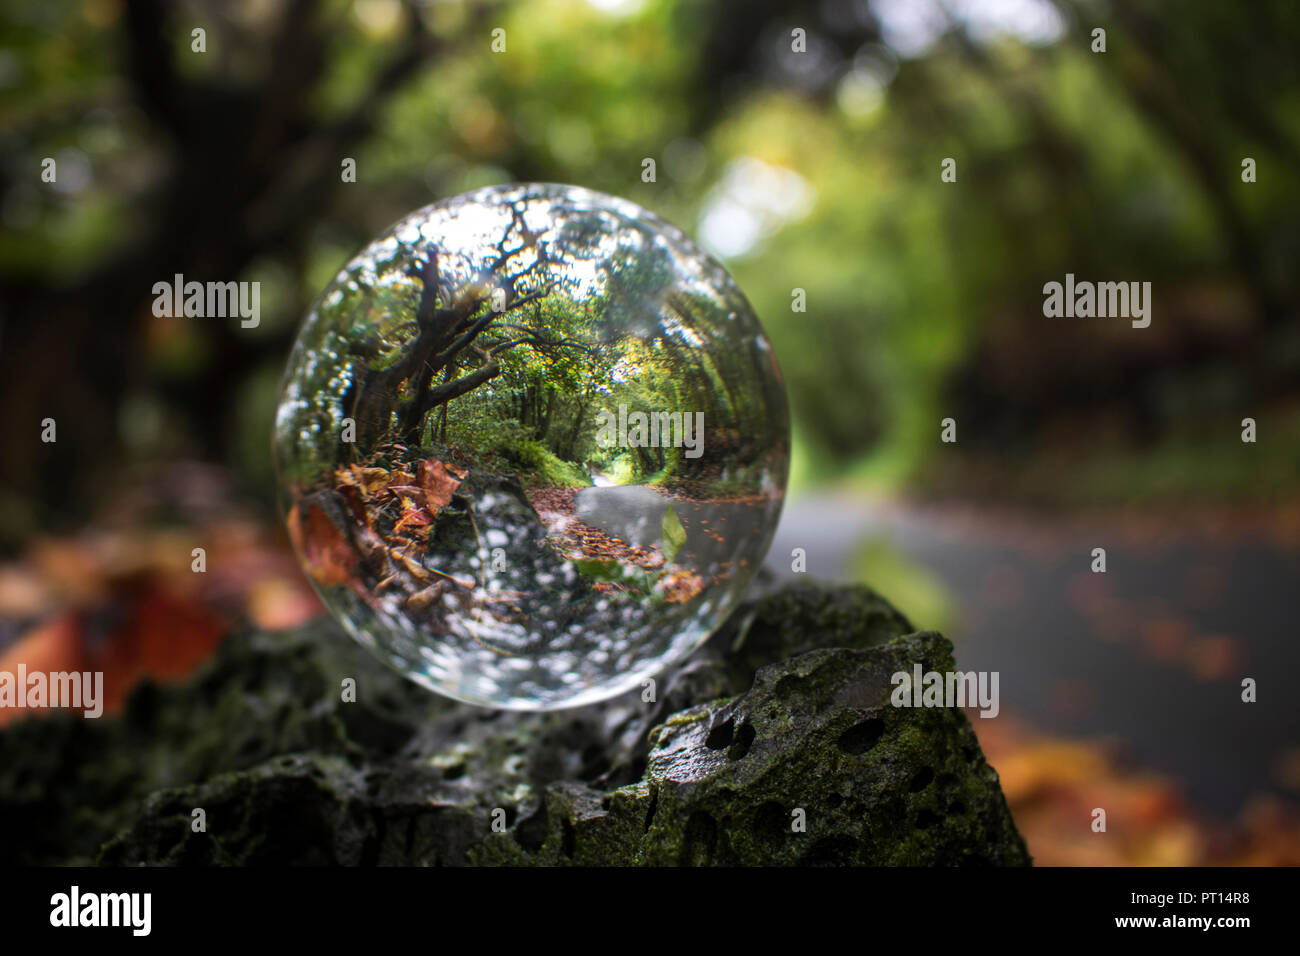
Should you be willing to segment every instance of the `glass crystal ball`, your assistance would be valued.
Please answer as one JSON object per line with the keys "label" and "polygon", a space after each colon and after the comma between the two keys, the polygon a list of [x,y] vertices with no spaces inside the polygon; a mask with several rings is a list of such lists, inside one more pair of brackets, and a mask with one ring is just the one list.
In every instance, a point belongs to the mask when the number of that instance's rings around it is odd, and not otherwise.
{"label": "glass crystal ball", "polygon": [[328,285],[303,324],[290,357],[275,418],[274,441],[281,507],[297,554],[324,603],[355,638],[405,675],[437,693],[482,706],[530,710],[582,705],[631,690],[699,646],[738,604],[766,553],[782,506],[788,470],[789,428],[785,391],[771,347],[748,301],[724,269],[680,231],[631,202],[572,186],[531,184],[487,188],[437,203],[409,215],[365,247]]}

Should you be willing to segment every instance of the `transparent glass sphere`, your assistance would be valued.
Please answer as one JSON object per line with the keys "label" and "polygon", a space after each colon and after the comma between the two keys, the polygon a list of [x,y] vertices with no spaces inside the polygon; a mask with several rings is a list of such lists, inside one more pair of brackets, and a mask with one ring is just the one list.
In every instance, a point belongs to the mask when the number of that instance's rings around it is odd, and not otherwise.
{"label": "transparent glass sphere", "polygon": [[452,698],[496,708],[545,709],[586,704],[629,690],[699,646],[741,600],[769,545],[783,502],[789,455],[788,411],[778,365],[752,308],[725,270],[677,229],[630,202],[572,186],[529,184],[487,188],[434,204],[404,218],[351,259],[324,291],[298,334],[282,387],[274,433],[281,505],[298,556],[325,603],[353,636],[411,679]]}

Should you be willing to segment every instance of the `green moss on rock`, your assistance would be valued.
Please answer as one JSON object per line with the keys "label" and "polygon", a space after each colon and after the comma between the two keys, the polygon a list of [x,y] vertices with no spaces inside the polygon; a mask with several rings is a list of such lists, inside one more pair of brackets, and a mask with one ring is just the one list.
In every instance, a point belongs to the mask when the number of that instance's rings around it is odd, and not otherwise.
{"label": "green moss on rock", "polygon": [[[455,865],[1028,864],[1029,857],[965,715],[952,709],[897,709],[889,705],[890,675],[919,661],[926,670],[951,670],[951,645],[936,633],[916,633],[898,612],[866,588],[827,589],[809,586],[781,590],[746,605],[707,646],[658,680],[656,702],[644,703],[639,692],[592,707],[543,715],[471,709],[429,694],[387,669],[325,622],[288,634],[233,634],[211,664],[186,686],[140,688],[120,719],[89,721],[62,715],[21,723],[0,734],[0,858],[9,863]],[[357,703],[341,702],[341,681],[357,680]],[[194,808],[204,809],[206,833],[192,828]]]}

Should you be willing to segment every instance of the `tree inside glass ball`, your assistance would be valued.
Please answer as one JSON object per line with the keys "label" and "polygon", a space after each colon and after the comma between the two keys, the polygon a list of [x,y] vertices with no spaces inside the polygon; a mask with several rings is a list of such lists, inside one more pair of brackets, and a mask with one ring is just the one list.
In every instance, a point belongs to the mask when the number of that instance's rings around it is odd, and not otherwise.
{"label": "tree inside glass ball", "polygon": [[749,303],[724,269],[680,231],[630,202],[568,185],[528,184],[487,188],[434,204],[404,218],[353,258],[323,292],[297,337],[282,387],[273,434],[281,505],[297,554],[324,603],[356,639],[413,680],[448,697],[491,707],[537,710],[587,704],[633,689],[701,644],[738,604],[766,553],[782,506],[789,462],[789,421],[784,389],[772,350]]}

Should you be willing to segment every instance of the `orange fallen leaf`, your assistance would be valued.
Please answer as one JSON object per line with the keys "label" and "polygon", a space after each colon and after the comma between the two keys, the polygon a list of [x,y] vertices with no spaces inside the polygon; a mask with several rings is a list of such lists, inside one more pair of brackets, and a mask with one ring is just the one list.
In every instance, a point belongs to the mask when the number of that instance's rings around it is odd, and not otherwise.
{"label": "orange fallen leaf", "polygon": [[453,494],[461,483],[462,478],[456,478],[441,461],[432,459],[419,462],[418,468],[419,484],[424,492],[426,508],[435,513],[450,503]]}
{"label": "orange fallen leaf", "polygon": [[298,503],[290,512],[287,522],[289,533],[316,581],[323,587],[339,585],[353,587],[357,585],[356,572],[359,557],[344,535],[319,505]]}
{"label": "orange fallen leaf", "polygon": [[425,509],[417,507],[410,507],[394,527],[393,533],[397,534],[410,527],[419,528],[427,528],[432,524],[432,520]]}

